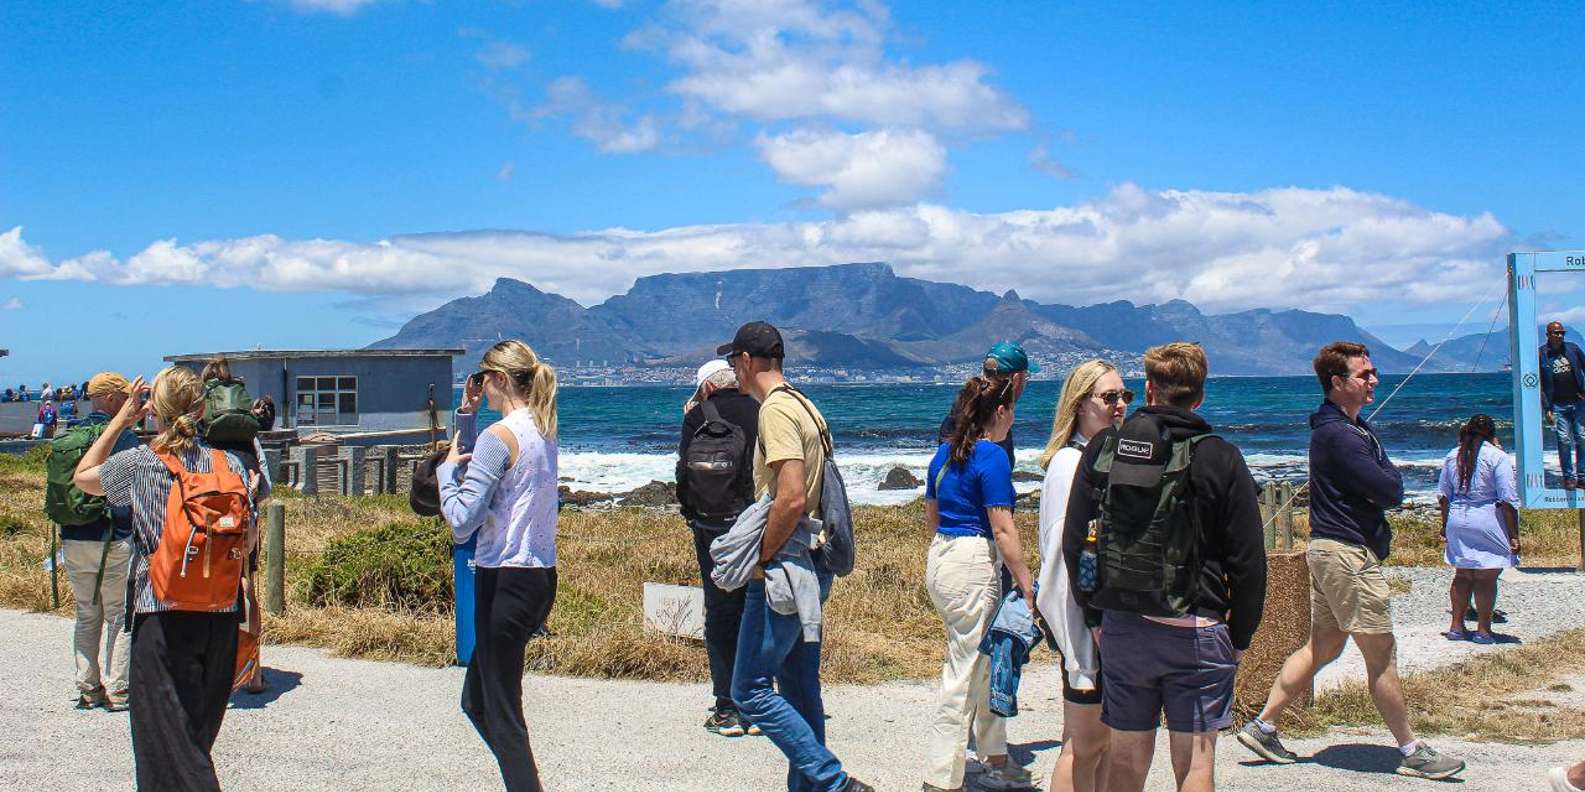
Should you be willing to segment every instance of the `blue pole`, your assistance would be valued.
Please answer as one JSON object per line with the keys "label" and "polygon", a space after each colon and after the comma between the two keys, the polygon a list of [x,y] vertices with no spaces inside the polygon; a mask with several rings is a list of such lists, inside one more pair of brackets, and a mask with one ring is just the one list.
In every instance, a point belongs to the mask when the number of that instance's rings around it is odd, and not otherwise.
{"label": "blue pole", "polygon": [[456,664],[462,666],[469,666],[476,641],[474,616],[475,608],[475,573],[474,560],[477,535],[475,532],[465,543],[453,545],[452,552],[454,570],[456,653]]}

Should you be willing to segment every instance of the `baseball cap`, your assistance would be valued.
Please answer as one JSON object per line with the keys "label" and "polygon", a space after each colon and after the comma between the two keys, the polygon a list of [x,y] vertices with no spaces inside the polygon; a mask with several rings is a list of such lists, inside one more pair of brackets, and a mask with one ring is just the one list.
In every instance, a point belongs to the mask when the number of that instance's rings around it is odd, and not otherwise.
{"label": "baseball cap", "polygon": [[784,348],[781,335],[775,327],[764,321],[756,321],[745,324],[739,328],[732,341],[717,348],[717,355],[725,355],[746,352],[752,357],[782,359],[784,355]]}
{"label": "baseball cap", "polygon": [[1039,365],[1030,360],[1022,346],[1016,342],[1003,340],[995,343],[986,354],[986,359],[994,359],[996,363],[995,373],[1010,374],[1024,372],[1032,374],[1037,373],[1041,370]]}
{"label": "baseball cap", "polygon": [[703,385],[707,379],[718,372],[732,368],[724,359],[716,358],[708,361],[699,367],[696,374],[696,388]]}
{"label": "baseball cap", "polygon": [[123,375],[115,372],[105,371],[96,374],[88,380],[87,395],[91,397],[108,395],[116,393],[125,393],[131,385]]}

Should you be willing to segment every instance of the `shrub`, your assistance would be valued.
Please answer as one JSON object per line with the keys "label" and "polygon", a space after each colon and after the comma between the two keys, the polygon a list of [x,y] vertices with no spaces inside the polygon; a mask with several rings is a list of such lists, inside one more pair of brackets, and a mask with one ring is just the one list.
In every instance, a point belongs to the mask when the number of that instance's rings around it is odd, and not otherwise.
{"label": "shrub", "polygon": [[450,611],[454,600],[449,531],[443,527],[409,522],[390,522],[381,527],[362,529],[330,541],[322,554],[308,565],[300,583],[304,599],[316,606],[376,607],[391,611]]}

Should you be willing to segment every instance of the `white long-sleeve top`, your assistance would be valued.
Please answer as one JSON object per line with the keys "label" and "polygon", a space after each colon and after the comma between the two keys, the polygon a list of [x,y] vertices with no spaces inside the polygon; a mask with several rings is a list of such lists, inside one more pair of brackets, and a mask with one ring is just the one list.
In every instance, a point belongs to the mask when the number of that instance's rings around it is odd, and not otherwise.
{"label": "white long-sleeve top", "polygon": [[[1066,508],[1086,438],[1075,434],[1069,446],[1058,451],[1049,464],[1044,478],[1039,509],[1039,542],[1042,565],[1039,576],[1038,609],[1054,633],[1063,656],[1063,663],[1069,686],[1077,690],[1092,690],[1097,687],[1099,671],[1099,651],[1085,622],[1084,613],[1073,596],[1062,551]],[[1087,526],[1072,526],[1073,530],[1087,530]]]}
{"label": "white long-sleeve top", "polygon": [[458,413],[455,422],[460,447],[473,455],[465,467],[445,462],[437,468],[442,512],[457,542],[463,542],[477,530],[475,565],[488,568],[509,567],[543,568],[556,566],[555,542],[558,516],[557,442],[542,435],[530,409],[521,408],[503,417],[499,423],[513,432],[520,453],[514,464],[504,441],[489,432],[478,435],[475,415]]}

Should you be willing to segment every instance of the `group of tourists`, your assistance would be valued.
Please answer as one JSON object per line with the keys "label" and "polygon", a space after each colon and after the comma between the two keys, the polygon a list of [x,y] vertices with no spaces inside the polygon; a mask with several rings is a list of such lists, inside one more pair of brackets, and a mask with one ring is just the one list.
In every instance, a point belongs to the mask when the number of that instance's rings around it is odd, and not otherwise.
{"label": "group of tourists", "polygon": [[[1240,452],[1200,415],[1209,364],[1199,345],[1177,341],[1147,350],[1142,408],[1114,365],[1091,359],[1067,372],[1044,451],[1038,572],[1028,561],[1014,523],[1012,424],[1034,364],[1017,343],[999,342],[955,396],[925,481],[926,590],[943,623],[946,640],[937,707],[926,738],[922,790],[1025,789],[1035,782],[1008,753],[1006,717],[1015,713],[1019,668],[1036,642],[1047,641],[1062,653],[1063,736],[1050,790],[1143,790],[1164,715],[1178,789],[1212,790],[1217,734],[1232,727],[1234,674],[1261,622],[1267,571],[1257,487]],[[66,530],[68,572],[78,600],[78,707],[129,710],[140,789],[218,789],[210,752],[237,676],[238,641],[256,612],[247,574],[257,542],[257,506],[271,489],[257,446],[213,431],[234,415],[217,389],[232,381],[222,362],[198,375],[180,366],[162,370],[150,386],[107,371],[87,383],[90,431],[54,451],[70,463],[70,490],[49,490],[47,510]],[[678,499],[691,530],[705,594],[705,642],[713,696],[703,728],[724,736],[763,734],[786,756],[788,790],[870,791],[827,746],[820,668],[824,601],[853,564],[851,524],[829,425],[813,401],[784,378],[782,334],[766,322],[751,322],[700,368],[683,416],[677,468]],[[460,706],[494,755],[507,790],[543,790],[524,715],[522,682],[527,642],[547,623],[557,592],[557,382],[555,369],[519,340],[490,346],[464,387],[452,442],[436,472],[439,507],[457,542],[476,540],[475,646],[463,684]],[[1442,780],[1463,771],[1464,761],[1437,753],[1411,731],[1396,664],[1388,585],[1382,569],[1393,539],[1386,512],[1404,500],[1403,480],[1363,412],[1379,380],[1366,346],[1340,341],[1322,348],[1313,362],[1324,400],[1310,419],[1311,630],[1307,643],[1286,660],[1259,715],[1236,732],[1238,741],[1270,763],[1294,763],[1276,728],[1283,713],[1352,637],[1364,656],[1371,695],[1402,755],[1399,774]],[[1473,597],[1479,624],[1470,641],[1489,634],[1497,571],[1515,563],[1519,547],[1512,467],[1487,416],[1474,416],[1446,461],[1439,489],[1452,582],[1453,638]],[[131,430],[146,415],[158,433],[145,445]],[[486,402],[502,419],[481,432],[476,416]],[[1554,783],[1571,784],[1585,769],[1556,770]],[[124,630],[123,592],[132,599]]]}
{"label": "group of tourists", "polygon": [[25,383],[14,389],[8,387],[0,392],[0,402],[56,401],[68,402],[84,397],[88,390],[89,383],[85,382],[80,385],[70,384],[63,385],[58,388],[54,387],[48,382],[44,382],[40,388],[31,391]]}

